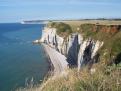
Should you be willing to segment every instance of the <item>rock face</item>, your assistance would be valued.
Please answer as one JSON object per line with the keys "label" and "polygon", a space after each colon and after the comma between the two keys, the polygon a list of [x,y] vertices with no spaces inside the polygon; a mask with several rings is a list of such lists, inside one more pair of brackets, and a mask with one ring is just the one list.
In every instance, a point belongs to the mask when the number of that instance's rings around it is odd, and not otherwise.
{"label": "rock face", "polygon": [[54,28],[45,28],[43,31],[42,37],[40,41],[43,42],[48,45],[55,49],[55,50],[65,56],[68,59],[66,59],[69,64],[70,67],[73,67],[78,66],[78,70],[85,65],[94,63],[95,62],[99,59],[96,58],[98,58],[97,53],[98,50],[103,44],[104,43],[97,40],[97,41],[92,40],[91,38],[84,40],[82,35],[77,33],[74,33],[70,35],[66,38],[61,37],[56,34],[56,29]]}
{"label": "rock face", "polygon": [[98,61],[99,54],[98,56],[97,52],[98,50],[103,44],[103,42],[91,40],[92,39],[88,39],[86,40],[81,43],[78,55],[78,70],[80,70],[80,68],[88,64],[92,64],[96,62],[97,61]]}
{"label": "rock face", "polygon": [[51,46],[52,47],[54,47],[57,51],[61,52],[61,48],[64,40],[63,38],[58,36],[56,33],[56,29],[54,28],[45,28],[42,32],[42,37],[40,41],[45,43]]}
{"label": "rock face", "polygon": [[77,65],[78,55],[78,35],[77,34],[73,34],[68,37],[67,48],[67,60],[70,66]]}

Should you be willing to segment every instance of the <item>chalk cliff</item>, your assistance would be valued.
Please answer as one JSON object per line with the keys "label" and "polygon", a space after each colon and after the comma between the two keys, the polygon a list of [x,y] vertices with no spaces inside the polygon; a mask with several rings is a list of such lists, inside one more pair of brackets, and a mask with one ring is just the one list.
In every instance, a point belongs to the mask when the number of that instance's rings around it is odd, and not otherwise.
{"label": "chalk cliff", "polygon": [[[78,33],[73,33],[68,36],[69,37],[64,38],[59,36],[56,32],[56,28],[45,28],[42,32],[42,37],[39,41],[44,43],[44,44],[48,45],[62,55],[64,55],[66,57],[66,61],[67,61],[69,66],[72,67],[78,67],[78,70],[81,70],[79,69],[85,65],[92,64],[93,64],[93,63],[98,61],[98,57],[99,57],[97,53],[98,49],[103,45],[103,42],[101,41],[96,40],[96,41],[90,38],[86,39],[84,39],[82,35]],[[51,60],[55,59],[54,58],[54,55],[53,58]],[[58,58],[60,57],[61,58],[60,54]],[[55,55],[55,57],[57,56],[59,55]],[[64,60],[62,59],[61,59],[62,61]],[[57,61],[59,60],[54,60]]]}

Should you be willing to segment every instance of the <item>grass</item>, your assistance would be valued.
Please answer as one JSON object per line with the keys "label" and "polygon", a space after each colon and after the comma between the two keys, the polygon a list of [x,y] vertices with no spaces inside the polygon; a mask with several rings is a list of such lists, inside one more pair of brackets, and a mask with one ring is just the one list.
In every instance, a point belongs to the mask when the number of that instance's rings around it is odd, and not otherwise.
{"label": "grass", "polygon": [[99,67],[100,66],[96,67],[96,72],[92,74],[90,72],[87,68],[82,69],[78,74],[77,69],[71,69],[69,72],[68,76],[66,77],[58,78],[54,80],[51,80],[42,91],[120,91],[121,89],[121,78],[120,80],[121,74],[121,67],[113,66],[105,67],[107,66],[101,66]]}
{"label": "grass", "polygon": [[60,23],[55,22],[57,23],[54,22],[52,22],[47,25],[53,28],[56,28],[57,30],[57,34],[63,37],[65,37],[72,33],[72,29],[71,29],[70,25],[69,25],[65,23],[59,22]]}

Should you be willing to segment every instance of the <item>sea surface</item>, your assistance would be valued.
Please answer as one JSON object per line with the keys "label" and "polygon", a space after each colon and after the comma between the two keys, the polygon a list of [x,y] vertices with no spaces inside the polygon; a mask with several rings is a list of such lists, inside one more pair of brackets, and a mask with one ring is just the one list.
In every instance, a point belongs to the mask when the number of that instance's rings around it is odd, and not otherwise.
{"label": "sea surface", "polygon": [[43,30],[44,26],[43,24],[28,24],[10,23],[3,23],[5,24],[0,24],[0,91],[16,91],[14,90],[21,87],[25,87],[29,84],[34,83],[34,85],[41,83],[41,80],[43,80],[44,76],[47,74],[49,65],[44,51],[42,46],[40,45],[36,45],[32,44],[32,41],[41,38],[42,28]]}

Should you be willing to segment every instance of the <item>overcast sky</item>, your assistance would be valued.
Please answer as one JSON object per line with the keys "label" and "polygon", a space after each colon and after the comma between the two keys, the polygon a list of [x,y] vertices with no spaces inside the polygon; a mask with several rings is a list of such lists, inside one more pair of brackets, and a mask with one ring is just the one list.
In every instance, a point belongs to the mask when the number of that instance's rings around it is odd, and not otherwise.
{"label": "overcast sky", "polygon": [[73,19],[90,18],[121,18],[121,0],[0,0],[0,22],[19,22],[23,20],[27,20],[46,19]]}

